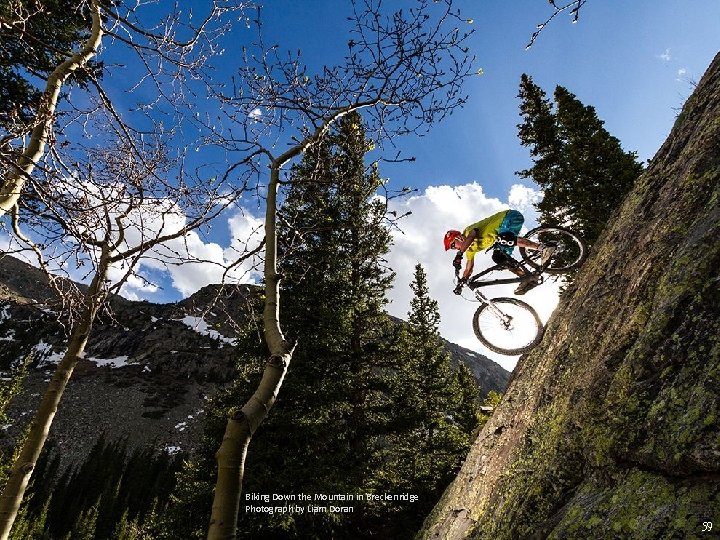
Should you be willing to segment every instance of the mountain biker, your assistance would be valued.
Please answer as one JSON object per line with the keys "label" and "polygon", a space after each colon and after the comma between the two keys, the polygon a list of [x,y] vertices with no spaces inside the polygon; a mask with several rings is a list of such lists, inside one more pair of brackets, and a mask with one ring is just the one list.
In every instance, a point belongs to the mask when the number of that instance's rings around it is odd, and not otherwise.
{"label": "mountain biker", "polygon": [[[518,261],[511,256],[515,245],[525,248],[541,251],[541,264],[545,265],[552,255],[556,248],[552,246],[546,246],[531,241],[518,235],[524,222],[524,217],[519,211],[510,209],[499,212],[466,227],[463,232],[455,230],[450,230],[445,234],[444,241],[445,250],[455,249],[459,250],[453,262],[454,267],[461,268],[462,252],[466,254],[466,264],[460,283],[465,283],[473,272],[475,255],[479,252],[487,249],[494,245],[492,260],[502,268],[508,269],[516,275],[522,277],[528,275]],[[515,295],[522,295],[540,284],[540,277],[521,282],[515,291]],[[460,294],[460,287],[455,292]]]}

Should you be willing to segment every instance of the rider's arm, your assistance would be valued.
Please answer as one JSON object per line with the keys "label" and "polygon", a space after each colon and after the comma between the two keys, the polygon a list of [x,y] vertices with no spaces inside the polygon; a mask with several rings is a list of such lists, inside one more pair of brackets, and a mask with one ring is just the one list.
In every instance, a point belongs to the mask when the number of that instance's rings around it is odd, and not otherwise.
{"label": "rider's arm", "polygon": [[479,234],[478,229],[474,228],[470,232],[465,238],[465,239],[459,248],[463,253],[468,249],[478,235]]}
{"label": "rider's arm", "polygon": [[462,279],[467,280],[472,274],[472,273],[474,266],[474,256],[472,257],[467,260],[465,269],[463,273]]}
{"label": "rider's arm", "polygon": [[[468,234],[459,248],[460,248],[460,252],[464,253],[470,246],[476,238],[478,236],[479,232],[477,228],[473,228]],[[462,279],[467,280],[472,273],[474,265],[474,252],[467,260],[465,269],[463,273]]]}

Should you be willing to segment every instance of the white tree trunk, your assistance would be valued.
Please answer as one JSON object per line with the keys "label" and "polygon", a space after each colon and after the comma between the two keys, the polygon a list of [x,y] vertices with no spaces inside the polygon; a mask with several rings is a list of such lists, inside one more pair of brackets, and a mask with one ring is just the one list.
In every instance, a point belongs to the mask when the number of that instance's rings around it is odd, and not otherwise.
{"label": "white tree trunk", "polygon": [[83,354],[98,310],[106,296],[104,286],[109,266],[107,249],[104,249],[99,268],[85,296],[85,306],[78,321],[74,327],[68,345],[68,349],[55,371],[32,422],[30,431],[20,453],[13,466],[7,483],[0,497],[0,540],[7,540],[24,495],[28,483],[46,440],[63,393],[75,367]]}
{"label": "white tree trunk", "polygon": [[13,168],[8,172],[0,189],[0,217],[10,211],[17,202],[27,178],[43,155],[53,126],[55,112],[60,92],[64,83],[73,72],[86,65],[89,60],[94,57],[101,42],[103,34],[98,0],[93,0],[90,5],[92,21],[91,34],[81,50],[57,66],[48,78],[45,90],[38,109],[35,126],[31,133],[28,145]]}
{"label": "white tree trunk", "polygon": [[263,313],[264,333],[270,352],[270,356],[257,389],[241,410],[228,419],[222,443],[216,455],[218,472],[208,536],[209,540],[232,539],[236,537],[237,518],[239,509],[245,458],[252,436],[272,408],[291,360],[293,348],[282,336],[279,319],[279,277],[277,273],[276,203],[280,164],[276,160],[271,167],[271,177],[268,191],[265,224],[266,251],[264,271],[266,287],[266,296]]}

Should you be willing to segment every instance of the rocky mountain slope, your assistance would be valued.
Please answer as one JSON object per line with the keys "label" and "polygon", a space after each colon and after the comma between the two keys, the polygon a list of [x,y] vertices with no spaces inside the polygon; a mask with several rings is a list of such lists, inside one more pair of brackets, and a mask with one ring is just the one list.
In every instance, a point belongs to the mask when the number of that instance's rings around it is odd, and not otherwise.
{"label": "rocky mountain slope", "polygon": [[501,404],[480,434],[460,472],[426,522],[420,538],[543,538],[594,539],[617,538],[716,538],[720,517],[720,182],[720,59],[718,55],[680,114],[671,133],[615,217],[549,323],[542,345],[520,360]]}
{"label": "rocky mountain slope", "polygon": [[[103,315],[95,326],[84,359],[79,363],[65,393],[51,431],[50,440],[60,448],[64,459],[74,461],[84,456],[96,438],[103,433],[112,438],[127,438],[131,445],[156,444],[159,448],[188,449],[198,440],[205,399],[233,379],[235,362],[242,359],[242,350],[234,346],[237,336],[235,324],[242,323],[241,314],[249,312],[249,304],[259,289],[249,286],[221,287],[209,285],[183,301],[171,304],[157,304],[113,298],[111,315]],[[57,314],[61,313],[43,272],[9,256],[0,257],[0,371],[6,372],[31,350],[36,356],[23,393],[11,403],[8,414],[13,423],[0,432],[0,444],[9,444],[30,418],[57,361],[65,349],[65,329]],[[464,362],[475,374],[483,395],[492,390],[503,392],[510,374],[492,361],[474,352],[445,342],[455,362]]]}

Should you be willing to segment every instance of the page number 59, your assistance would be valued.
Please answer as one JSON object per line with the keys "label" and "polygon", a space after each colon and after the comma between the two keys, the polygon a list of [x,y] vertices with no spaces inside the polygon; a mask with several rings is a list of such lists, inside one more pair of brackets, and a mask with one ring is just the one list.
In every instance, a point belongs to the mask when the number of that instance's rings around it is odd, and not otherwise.
{"label": "page number 59", "polygon": [[712,526],[713,526],[712,522],[703,522],[703,527],[702,532],[708,532],[712,530]]}

